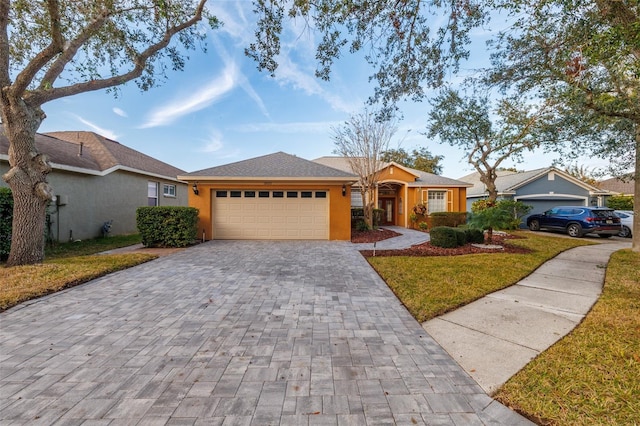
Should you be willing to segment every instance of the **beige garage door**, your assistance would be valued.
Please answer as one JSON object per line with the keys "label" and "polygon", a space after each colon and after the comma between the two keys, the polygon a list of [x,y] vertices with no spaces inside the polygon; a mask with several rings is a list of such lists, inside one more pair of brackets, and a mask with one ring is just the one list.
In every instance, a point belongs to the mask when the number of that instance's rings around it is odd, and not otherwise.
{"label": "beige garage door", "polygon": [[328,191],[278,190],[214,190],[212,195],[214,239],[304,239],[325,240],[329,238],[329,216]]}

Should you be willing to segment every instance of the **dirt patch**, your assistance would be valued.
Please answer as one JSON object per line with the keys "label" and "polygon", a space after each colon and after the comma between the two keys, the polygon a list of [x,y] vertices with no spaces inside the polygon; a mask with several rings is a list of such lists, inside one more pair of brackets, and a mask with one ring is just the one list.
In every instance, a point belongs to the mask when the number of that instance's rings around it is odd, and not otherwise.
{"label": "dirt patch", "polygon": [[[474,246],[470,244],[455,248],[443,248],[434,246],[429,242],[412,246],[411,248],[396,250],[376,250],[375,255],[378,256],[452,256],[482,253],[519,253],[523,254],[532,252],[529,249],[507,243],[511,239],[519,239],[524,237],[509,235],[498,235],[494,234],[493,238],[492,245],[499,245],[503,248],[493,249]],[[373,250],[362,250],[361,253],[366,257],[373,257]]]}
{"label": "dirt patch", "polygon": [[372,243],[403,235],[394,231],[382,228],[373,230],[365,231],[357,231],[352,229],[351,238],[351,243]]}

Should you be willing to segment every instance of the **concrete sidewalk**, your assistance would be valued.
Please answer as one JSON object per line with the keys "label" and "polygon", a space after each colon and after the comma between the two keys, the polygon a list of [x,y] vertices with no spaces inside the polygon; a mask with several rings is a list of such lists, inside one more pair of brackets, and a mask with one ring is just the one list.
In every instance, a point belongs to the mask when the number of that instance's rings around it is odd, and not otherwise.
{"label": "concrete sidewalk", "polygon": [[546,262],[532,274],[511,287],[496,292],[454,311],[424,323],[423,327],[460,365],[490,395],[535,357],[567,334],[581,322],[601,294],[607,264],[611,254],[618,250],[631,247],[629,243],[607,241],[601,244],[580,247],[569,250]]}

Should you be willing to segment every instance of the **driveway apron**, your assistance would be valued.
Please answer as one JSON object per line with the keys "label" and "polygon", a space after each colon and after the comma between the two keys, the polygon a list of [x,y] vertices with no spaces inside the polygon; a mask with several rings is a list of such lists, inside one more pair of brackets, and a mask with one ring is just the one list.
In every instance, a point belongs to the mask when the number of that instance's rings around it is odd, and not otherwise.
{"label": "driveway apron", "polygon": [[212,241],[17,307],[0,314],[0,425],[166,425],[289,424],[382,425],[397,424],[514,425],[531,423],[492,399],[415,321],[351,243],[336,242]]}

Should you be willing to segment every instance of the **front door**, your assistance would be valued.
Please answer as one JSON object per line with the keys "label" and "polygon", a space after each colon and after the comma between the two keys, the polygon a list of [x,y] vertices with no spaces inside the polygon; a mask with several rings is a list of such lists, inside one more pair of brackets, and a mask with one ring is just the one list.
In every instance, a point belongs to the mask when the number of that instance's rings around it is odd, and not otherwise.
{"label": "front door", "polygon": [[395,225],[395,198],[379,198],[379,208],[383,210],[382,219],[380,225]]}

